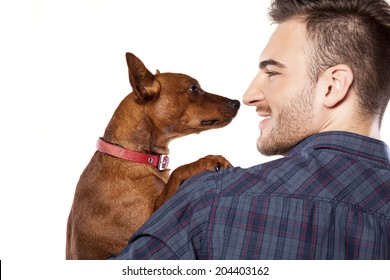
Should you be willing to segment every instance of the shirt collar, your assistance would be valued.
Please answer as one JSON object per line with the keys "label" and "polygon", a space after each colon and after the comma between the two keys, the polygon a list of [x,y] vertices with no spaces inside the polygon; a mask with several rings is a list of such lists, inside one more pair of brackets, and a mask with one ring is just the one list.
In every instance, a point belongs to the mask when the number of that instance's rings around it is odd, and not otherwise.
{"label": "shirt collar", "polygon": [[307,138],[293,148],[286,156],[290,156],[296,153],[300,153],[305,150],[328,149],[337,150],[346,153],[378,162],[386,165],[390,165],[390,151],[388,146],[382,141],[354,133],[341,131],[333,131],[331,132],[324,132],[313,135]]}

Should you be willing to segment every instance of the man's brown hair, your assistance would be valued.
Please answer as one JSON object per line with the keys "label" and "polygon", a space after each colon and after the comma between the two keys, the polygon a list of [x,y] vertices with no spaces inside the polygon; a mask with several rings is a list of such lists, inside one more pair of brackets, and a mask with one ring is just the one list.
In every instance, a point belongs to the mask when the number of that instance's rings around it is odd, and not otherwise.
{"label": "man's brown hair", "polygon": [[273,0],[268,14],[275,23],[280,23],[290,19],[301,19],[306,25],[307,36],[309,43],[310,64],[308,73],[313,82],[318,80],[319,74],[328,68],[338,64],[346,64],[352,69],[354,76],[354,86],[356,90],[362,113],[377,114],[381,121],[390,97],[390,5],[384,0]]}

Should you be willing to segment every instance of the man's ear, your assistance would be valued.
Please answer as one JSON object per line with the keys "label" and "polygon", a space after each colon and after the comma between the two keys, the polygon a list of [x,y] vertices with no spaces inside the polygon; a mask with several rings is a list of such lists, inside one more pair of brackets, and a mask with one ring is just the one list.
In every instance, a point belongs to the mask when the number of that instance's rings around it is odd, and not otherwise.
{"label": "man's ear", "polygon": [[318,85],[322,88],[321,92],[322,96],[322,101],[323,105],[329,108],[335,107],[346,98],[348,93],[352,87],[353,82],[354,78],[353,73],[350,67],[344,64],[340,64],[329,68],[320,76]]}
{"label": "man's ear", "polygon": [[137,96],[139,102],[145,102],[156,99],[159,95],[161,88],[160,83],[154,78],[153,74],[149,71],[138,57],[131,53],[126,53],[126,57],[129,73],[130,83],[133,89],[133,91]]}

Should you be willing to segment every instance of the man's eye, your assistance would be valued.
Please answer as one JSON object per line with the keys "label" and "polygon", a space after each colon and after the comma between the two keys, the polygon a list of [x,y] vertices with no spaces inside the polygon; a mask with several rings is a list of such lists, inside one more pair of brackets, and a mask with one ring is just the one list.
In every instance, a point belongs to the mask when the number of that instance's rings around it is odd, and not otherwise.
{"label": "man's eye", "polygon": [[273,71],[270,71],[266,72],[266,73],[269,78],[278,74],[278,73]]}

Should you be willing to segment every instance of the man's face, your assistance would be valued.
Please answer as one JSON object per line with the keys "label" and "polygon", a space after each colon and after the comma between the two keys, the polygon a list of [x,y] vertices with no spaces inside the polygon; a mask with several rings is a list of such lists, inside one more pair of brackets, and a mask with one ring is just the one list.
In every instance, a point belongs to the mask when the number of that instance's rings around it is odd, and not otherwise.
{"label": "man's face", "polygon": [[315,133],[313,120],[315,112],[314,100],[315,92],[315,85],[312,85],[307,74],[307,55],[304,54],[305,44],[307,44],[305,36],[305,25],[295,20],[291,20],[280,24],[274,32],[260,57],[260,70],[249,87],[243,98],[246,105],[255,106],[258,115],[264,119],[259,123],[259,127],[261,134],[257,141],[258,150],[265,155],[285,154],[293,147],[305,138]]}

